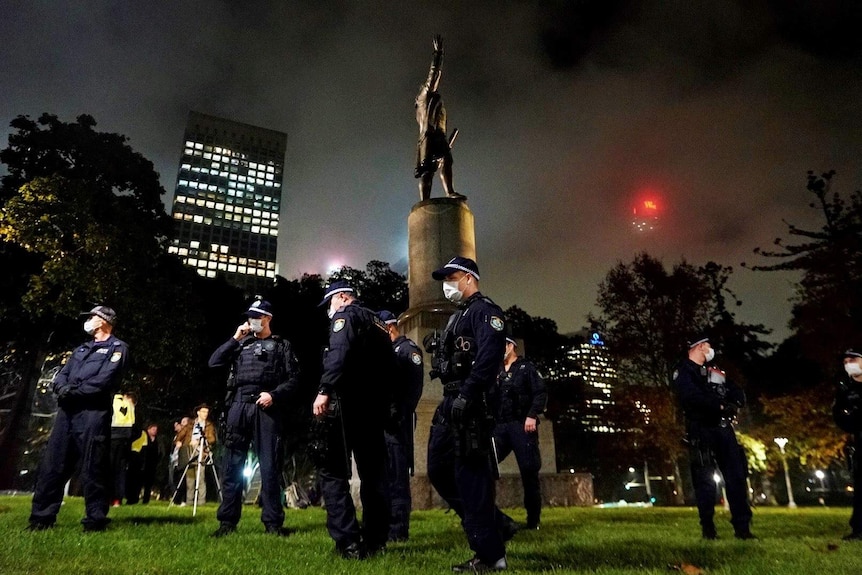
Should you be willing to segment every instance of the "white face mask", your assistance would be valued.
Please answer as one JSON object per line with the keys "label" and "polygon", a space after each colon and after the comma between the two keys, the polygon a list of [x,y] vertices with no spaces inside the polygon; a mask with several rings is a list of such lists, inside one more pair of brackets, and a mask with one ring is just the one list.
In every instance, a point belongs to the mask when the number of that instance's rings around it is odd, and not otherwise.
{"label": "white face mask", "polygon": [[466,275],[456,281],[443,281],[443,292],[446,299],[453,303],[459,303],[463,297],[463,291],[459,289],[460,282],[466,277]]}
{"label": "white face mask", "polygon": [[341,306],[335,303],[341,299],[337,300],[336,301],[337,295],[333,295],[330,301],[330,306],[327,311],[328,319],[332,319],[334,315]]}
{"label": "white face mask", "polygon": [[95,318],[91,318],[84,322],[83,327],[84,331],[89,335],[93,335],[97,329],[96,322]]}
{"label": "white face mask", "polygon": [[254,319],[250,318],[248,321],[250,328],[253,333],[257,334],[263,331],[262,319],[258,318]]}
{"label": "white face mask", "polygon": [[705,361],[707,362],[711,362],[714,358],[715,356],[715,352],[714,348],[710,348],[710,350],[706,353],[705,357]]}
{"label": "white face mask", "polygon": [[858,376],[862,375],[862,366],[855,362],[851,362],[844,365],[845,370],[850,377]]}

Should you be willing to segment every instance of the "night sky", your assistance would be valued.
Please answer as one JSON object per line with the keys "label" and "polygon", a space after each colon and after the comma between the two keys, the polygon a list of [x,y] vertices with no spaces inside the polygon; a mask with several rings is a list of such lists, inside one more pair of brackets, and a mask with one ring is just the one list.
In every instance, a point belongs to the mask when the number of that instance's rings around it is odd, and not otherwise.
{"label": "night sky", "polygon": [[[805,188],[806,171],[837,170],[835,189],[848,193],[862,184],[862,146],[860,12],[855,3],[832,0],[764,1],[692,0],[492,2],[358,1],[185,2],[70,2],[6,0],[0,8],[0,120],[4,145],[9,121],[19,114],[55,113],[68,122],[83,112],[95,116],[99,130],[124,133],[134,149],[153,161],[162,178],[168,212],[189,109],[288,132],[279,262],[280,274],[292,279],[304,272],[323,273],[338,263],[360,268],[375,258],[405,269],[407,214],[419,197],[413,174],[416,134],[413,99],[429,68],[433,33],[443,34],[446,52],[441,89],[451,128],[461,131],[454,149],[454,182],[475,215],[482,290],[503,307],[518,305],[531,314],[553,318],[563,332],[578,330],[595,303],[598,283],[615,263],[646,250],[669,265],[683,257],[695,265],[711,260],[736,268],[731,285],[743,301],[737,317],[773,328],[776,341],[787,335],[793,275],[751,272],[738,264],[760,262],[750,252],[786,232],[782,218],[797,224],[816,223]],[[663,210],[660,230],[640,235],[631,227],[631,205],[648,193]]]}

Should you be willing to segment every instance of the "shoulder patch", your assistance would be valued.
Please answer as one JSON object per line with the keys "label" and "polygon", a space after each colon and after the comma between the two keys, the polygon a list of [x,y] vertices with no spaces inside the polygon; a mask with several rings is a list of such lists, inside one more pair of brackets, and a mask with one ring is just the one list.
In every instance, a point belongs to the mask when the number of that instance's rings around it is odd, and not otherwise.
{"label": "shoulder patch", "polygon": [[504,322],[500,317],[496,316],[492,316],[489,322],[492,328],[497,331],[502,331],[504,326]]}
{"label": "shoulder patch", "polygon": [[338,319],[337,318],[333,324],[332,330],[334,334],[340,331],[344,328],[346,321],[343,317]]}
{"label": "shoulder patch", "polygon": [[114,363],[118,362],[121,358],[122,357],[122,353],[118,351],[115,351],[112,355],[110,359],[110,362]]}
{"label": "shoulder patch", "polygon": [[421,365],[422,361],[421,355],[417,352],[412,352],[411,357],[412,362],[416,365]]}

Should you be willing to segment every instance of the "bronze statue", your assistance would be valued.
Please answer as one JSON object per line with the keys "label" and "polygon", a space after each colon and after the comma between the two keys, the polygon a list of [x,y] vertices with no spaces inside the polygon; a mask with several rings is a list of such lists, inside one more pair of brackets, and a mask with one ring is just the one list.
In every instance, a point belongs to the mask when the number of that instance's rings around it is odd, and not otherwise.
{"label": "bronze statue", "polygon": [[446,133],[446,112],[440,95],[437,91],[440,82],[443,53],[442,37],[436,34],[433,39],[434,52],[428,76],[415,99],[416,117],[419,129],[419,138],[417,146],[417,161],[414,176],[419,179],[420,200],[428,200],[430,196],[434,173],[440,168],[440,179],[447,198],[466,199],[464,195],[455,192],[452,180],[452,158],[451,149],[458,132],[456,128],[448,139]]}

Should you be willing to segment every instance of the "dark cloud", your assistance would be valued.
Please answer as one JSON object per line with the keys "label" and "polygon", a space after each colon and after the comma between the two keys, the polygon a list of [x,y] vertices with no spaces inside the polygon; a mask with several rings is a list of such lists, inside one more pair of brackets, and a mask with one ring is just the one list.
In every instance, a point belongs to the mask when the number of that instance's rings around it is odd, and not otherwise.
{"label": "dark cloud", "polygon": [[[412,101],[430,62],[432,34],[444,34],[446,53],[441,89],[452,126],[461,130],[455,150],[455,182],[476,216],[478,252],[483,271],[483,288],[503,306],[517,304],[532,314],[551,317],[565,330],[578,330],[595,301],[596,286],[611,266],[645,250],[671,264],[682,258],[699,265],[710,259],[735,266],[784,231],[782,220],[812,223],[805,190],[805,171],[837,169],[836,188],[851,191],[861,180],[862,120],[856,106],[860,90],[858,38],[850,32],[859,15],[841,2],[643,1],[449,2],[286,2],[282,1],[113,3],[60,6],[46,2],[16,2],[3,7],[0,119],[49,111],[69,120],[81,113],[93,114],[101,129],[128,134],[134,147],[156,163],[170,200],[187,112],[192,109],[287,132],[285,202],[279,239],[281,273],[324,272],[332,262],[360,267],[373,258],[402,263],[407,255],[406,218],[419,193],[412,175],[416,134]],[[783,330],[789,315],[789,276],[759,274],[737,267],[733,281],[743,302],[739,317]],[[661,228],[652,234],[637,235],[630,226],[631,204],[649,190],[663,205]]]}

